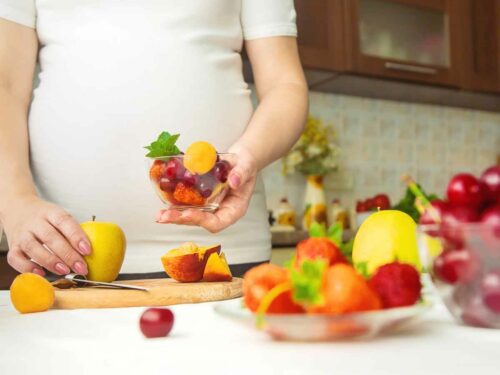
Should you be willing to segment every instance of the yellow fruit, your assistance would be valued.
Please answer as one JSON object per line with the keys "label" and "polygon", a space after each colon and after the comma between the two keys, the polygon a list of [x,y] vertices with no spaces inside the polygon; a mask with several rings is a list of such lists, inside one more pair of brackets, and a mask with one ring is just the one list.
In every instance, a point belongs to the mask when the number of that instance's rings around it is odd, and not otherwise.
{"label": "yellow fruit", "polygon": [[91,242],[92,250],[91,254],[85,257],[89,272],[87,276],[89,280],[105,282],[113,282],[117,277],[121,268],[124,259],[126,246],[126,238],[121,228],[117,224],[102,222],[91,221],[80,224],[83,230]]}
{"label": "yellow fruit", "polygon": [[418,253],[416,233],[416,224],[410,216],[403,212],[395,210],[384,210],[371,215],[364,221],[355,237],[352,254],[353,262],[356,267],[365,269],[370,276],[378,267],[397,260],[404,263],[408,263],[413,265],[420,271],[421,265]]}
{"label": "yellow fruit", "polygon": [[54,305],[55,295],[53,287],[47,280],[37,274],[29,273],[25,273],[17,276],[10,287],[10,296],[13,306],[21,313],[25,313],[40,312],[48,310]]}
{"label": "yellow fruit", "polygon": [[198,141],[191,144],[187,149],[184,156],[183,161],[184,166],[188,171],[192,173],[203,174],[208,173],[214,166],[216,162],[217,158],[217,154],[216,150],[210,143],[202,141]]}

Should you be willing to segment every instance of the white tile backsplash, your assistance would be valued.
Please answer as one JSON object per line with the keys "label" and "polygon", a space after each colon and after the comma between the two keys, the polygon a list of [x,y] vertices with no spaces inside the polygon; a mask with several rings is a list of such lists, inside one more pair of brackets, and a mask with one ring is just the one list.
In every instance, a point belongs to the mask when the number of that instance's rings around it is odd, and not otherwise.
{"label": "white tile backsplash", "polygon": [[[347,205],[353,205],[356,199],[365,198],[380,192],[387,192],[394,203],[401,198],[405,189],[400,179],[401,174],[409,173],[417,179],[427,191],[443,195],[448,179],[457,172],[466,171],[477,174],[490,165],[495,163],[500,150],[500,114],[436,106],[370,99],[324,93],[310,92],[310,113],[332,125],[337,133],[337,140],[342,150],[340,170],[325,179],[328,198],[338,197]],[[302,176],[285,177],[281,175],[281,163],[276,161],[263,172],[266,187],[268,206],[274,209],[283,195],[287,197],[301,211],[305,182]]]}

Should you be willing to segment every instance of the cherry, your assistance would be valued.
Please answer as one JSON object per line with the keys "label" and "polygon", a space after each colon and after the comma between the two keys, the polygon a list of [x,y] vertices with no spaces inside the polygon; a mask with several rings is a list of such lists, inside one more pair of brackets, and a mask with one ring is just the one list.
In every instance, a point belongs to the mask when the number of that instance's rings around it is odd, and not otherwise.
{"label": "cherry", "polygon": [[217,162],[214,168],[213,169],[213,174],[216,179],[221,182],[224,183],[226,182],[228,177],[230,166],[228,162],[224,160]]}
{"label": "cherry", "polygon": [[466,324],[470,326],[487,328],[494,327],[498,324],[498,320],[497,316],[493,313],[485,305],[481,296],[477,294],[471,294],[470,298],[469,298],[464,306],[463,312],[461,316],[462,321]]}
{"label": "cherry", "polygon": [[145,337],[150,338],[160,337],[164,337],[168,335],[172,328],[174,323],[174,316],[171,310],[162,308],[150,308],[145,310],[141,316],[139,325],[141,330]]}
{"label": "cherry", "polygon": [[443,281],[450,284],[467,283],[473,281],[480,271],[481,267],[480,261],[476,254],[466,248],[459,250],[446,250],[435,259],[433,268],[436,276]]}
{"label": "cherry", "polygon": [[390,201],[389,197],[385,194],[377,194],[373,199],[373,201],[375,208],[379,208],[381,210],[386,210],[390,208]]}
{"label": "cherry", "polygon": [[482,185],[478,179],[470,174],[462,173],[454,176],[450,181],[447,188],[447,196],[449,201],[454,205],[461,205],[473,207],[479,207],[484,200],[484,194]]}
{"label": "cherry", "polygon": [[484,225],[489,227],[491,231],[495,236],[495,237],[500,238],[500,203],[499,205],[493,206],[487,209],[482,213],[481,218],[481,223]]}
{"label": "cherry", "polygon": [[472,207],[468,206],[460,205],[452,205],[444,209],[442,213],[442,222],[447,225],[455,225],[461,223],[470,223],[479,221],[479,215],[476,209]]}
{"label": "cherry", "polygon": [[492,311],[500,315],[500,269],[496,269],[488,272],[483,277],[481,281],[481,292],[484,304]]}
{"label": "cherry", "polygon": [[481,183],[482,183],[486,199],[489,203],[500,203],[500,166],[492,166],[484,171],[480,178]]}
{"label": "cherry", "polygon": [[176,182],[171,180],[167,178],[161,178],[159,184],[161,190],[167,192],[172,192],[175,190]]}
{"label": "cherry", "polygon": [[362,213],[367,211],[366,203],[362,201],[357,201],[356,208],[356,212],[358,213]]}

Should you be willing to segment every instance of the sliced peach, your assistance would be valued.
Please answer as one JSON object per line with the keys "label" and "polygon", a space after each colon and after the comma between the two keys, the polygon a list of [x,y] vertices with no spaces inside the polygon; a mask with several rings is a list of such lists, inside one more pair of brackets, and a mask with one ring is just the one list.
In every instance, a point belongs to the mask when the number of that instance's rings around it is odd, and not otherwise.
{"label": "sliced peach", "polygon": [[203,277],[205,266],[210,255],[214,253],[217,255],[220,251],[220,245],[203,247],[197,247],[196,244],[190,243],[182,244],[180,248],[171,250],[168,253],[161,257],[162,264],[168,276],[180,282],[193,282],[200,281]]}
{"label": "sliced peach", "polygon": [[209,257],[204,270],[203,279],[205,281],[211,282],[222,281],[232,281],[232,275],[226,259],[224,253],[218,254],[213,252]]}

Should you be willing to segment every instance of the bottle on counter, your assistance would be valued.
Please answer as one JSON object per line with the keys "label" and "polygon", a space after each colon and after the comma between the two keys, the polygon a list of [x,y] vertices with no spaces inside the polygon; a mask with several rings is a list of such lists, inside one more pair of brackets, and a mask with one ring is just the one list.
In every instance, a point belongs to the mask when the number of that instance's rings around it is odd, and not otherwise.
{"label": "bottle on counter", "polygon": [[274,214],[276,220],[276,224],[282,226],[289,226],[295,228],[296,222],[296,213],[292,205],[291,205],[286,197],[283,197],[281,200],[279,205]]}
{"label": "bottle on counter", "polygon": [[342,224],[343,228],[345,229],[349,229],[350,227],[350,222],[349,217],[348,210],[341,205],[340,200],[336,198],[337,199],[333,199],[330,210],[330,223],[333,224],[338,223]]}

